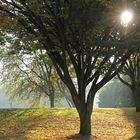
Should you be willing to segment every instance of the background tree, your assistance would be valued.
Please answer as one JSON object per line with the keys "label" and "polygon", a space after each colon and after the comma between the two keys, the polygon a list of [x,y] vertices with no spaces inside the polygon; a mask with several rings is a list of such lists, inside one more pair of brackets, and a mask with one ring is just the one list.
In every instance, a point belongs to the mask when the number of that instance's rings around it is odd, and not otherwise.
{"label": "background tree", "polygon": [[[61,90],[63,85],[63,92],[67,89],[64,87],[62,81],[61,83],[58,76],[57,76],[55,71],[48,59],[47,55],[43,55],[42,52],[38,51],[39,52],[33,52],[32,55],[27,54],[29,55],[20,54],[18,57],[15,53],[13,54],[7,50],[8,49],[3,48],[1,54],[2,60],[1,62],[3,67],[2,68],[2,73],[3,77],[1,77],[2,81],[1,82],[4,86],[6,90],[6,92],[11,98],[12,99],[19,97],[23,100],[27,100],[26,99],[30,100],[30,104],[34,106],[40,104],[41,99],[49,97],[50,105],[50,107],[54,107],[54,102],[59,98],[65,97],[64,94],[59,94],[59,90]],[[66,99],[70,96],[66,93],[67,97]],[[70,103],[69,99],[65,101],[69,101],[68,104],[70,104]]]}
{"label": "background tree", "polygon": [[[139,112],[140,112],[140,54],[138,53],[133,53],[128,60],[127,60],[123,69],[120,73],[118,76],[118,77],[120,80],[122,82],[130,88],[133,94],[135,101],[136,111]],[[124,76],[120,75],[121,74],[129,76],[129,80],[123,78],[123,77]]]}
{"label": "background tree", "polygon": [[111,108],[128,107],[133,107],[134,105],[134,99],[130,89],[119,81],[118,79],[114,79],[112,80],[108,83],[99,91],[98,100],[99,100],[98,102],[98,106],[102,108],[106,108],[110,107]]}
{"label": "background tree", "polygon": [[[12,30],[16,36],[16,40],[19,39],[23,41],[26,37],[32,36],[32,41],[36,41],[39,45],[39,47],[45,49],[49,56],[57,72],[61,79],[67,86],[71,94],[74,103],[79,115],[80,119],[80,134],[87,135],[91,135],[91,117],[93,106],[93,102],[95,95],[97,91],[117,74],[122,68],[126,60],[132,52],[127,50],[129,44],[136,45],[138,42],[138,40],[132,41],[128,36],[124,37],[121,33],[120,28],[117,28],[119,23],[107,17],[113,17],[109,14],[115,13],[110,10],[111,5],[112,7],[111,1],[101,0],[102,1],[84,0],[43,0],[15,1],[1,0],[1,4],[0,9],[2,13],[6,13],[17,21],[15,26],[20,28],[12,28]],[[74,69],[77,85],[77,89],[73,81],[73,76],[70,67]],[[92,81],[92,84],[88,93],[86,93],[86,88]],[[111,58],[113,58],[111,64],[107,65]],[[99,75],[103,74],[102,77]]]}

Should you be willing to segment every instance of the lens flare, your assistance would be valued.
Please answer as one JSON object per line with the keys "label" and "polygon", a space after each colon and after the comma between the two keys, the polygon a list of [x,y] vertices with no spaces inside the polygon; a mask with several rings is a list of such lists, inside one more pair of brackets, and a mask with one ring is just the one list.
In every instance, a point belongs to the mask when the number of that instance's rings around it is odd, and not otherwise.
{"label": "lens flare", "polygon": [[121,23],[125,26],[126,26],[132,21],[133,17],[133,12],[129,10],[127,10],[123,12],[121,16]]}

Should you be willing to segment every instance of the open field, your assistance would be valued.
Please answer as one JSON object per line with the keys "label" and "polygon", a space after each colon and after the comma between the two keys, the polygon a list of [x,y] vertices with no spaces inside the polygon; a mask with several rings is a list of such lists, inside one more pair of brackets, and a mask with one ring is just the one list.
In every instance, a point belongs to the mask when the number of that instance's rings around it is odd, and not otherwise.
{"label": "open field", "polygon": [[[83,139],[82,137],[74,136],[74,134],[78,133],[79,127],[79,121],[78,116],[75,110],[76,109],[24,109],[16,110],[18,109],[14,109],[10,110],[0,110],[0,140],[65,140],[70,139],[68,140],[77,139]],[[93,135],[88,139],[107,140],[117,140],[140,139],[140,113],[136,113],[134,108],[129,108],[127,109],[94,109],[94,112],[92,118],[92,131]]]}

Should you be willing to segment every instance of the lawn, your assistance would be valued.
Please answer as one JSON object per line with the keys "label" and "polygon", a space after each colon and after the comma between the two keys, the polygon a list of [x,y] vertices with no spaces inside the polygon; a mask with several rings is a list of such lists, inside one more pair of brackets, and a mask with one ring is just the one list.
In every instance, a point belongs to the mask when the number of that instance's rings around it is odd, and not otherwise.
{"label": "lawn", "polygon": [[[55,108],[57,109],[14,109],[8,110],[4,109],[0,110],[0,140],[65,140],[70,139],[68,140],[77,139],[83,139],[83,138],[73,134],[79,133],[78,132],[79,128],[79,119],[75,109],[59,109]],[[140,113],[136,113],[134,108],[129,108],[125,109],[94,109],[94,111],[92,117],[92,134],[93,134],[90,139],[101,140],[117,140],[140,139],[140,129],[139,131],[140,123]]]}

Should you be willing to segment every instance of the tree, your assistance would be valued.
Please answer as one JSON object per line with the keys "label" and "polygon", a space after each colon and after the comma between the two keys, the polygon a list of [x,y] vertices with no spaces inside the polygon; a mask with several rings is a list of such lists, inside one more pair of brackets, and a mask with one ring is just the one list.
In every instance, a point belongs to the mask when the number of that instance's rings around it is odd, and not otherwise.
{"label": "tree", "polygon": [[[42,51],[34,52],[28,56],[23,54],[18,55],[14,53],[14,54],[3,48],[2,50],[1,48],[1,62],[3,66],[2,70],[3,72],[2,73],[3,77],[1,77],[2,81],[1,82],[4,86],[7,94],[13,99],[17,97],[18,97],[23,100],[27,99],[30,100],[30,104],[34,106],[40,104],[41,99],[49,97],[50,105],[50,107],[54,107],[55,98],[60,98],[65,97],[64,94],[58,94],[58,92],[61,88],[63,86],[58,77],[47,56],[48,55],[42,54]],[[63,93],[65,91],[65,87],[63,87]]]}
{"label": "tree", "polygon": [[[28,60],[24,58],[25,56],[20,55],[20,59],[16,54],[10,54],[8,51],[8,50],[3,49],[1,55],[3,55],[1,59],[2,59],[1,64],[2,62],[2,75],[3,75],[1,83],[3,83],[5,89],[7,94],[10,96],[11,100],[12,100],[17,97],[18,97],[18,99],[24,100],[28,98],[29,101],[31,105],[36,105],[40,103],[40,98],[44,97],[45,98],[49,97],[51,93],[48,93],[48,87],[46,83],[46,82],[42,81],[40,73],[38,72],[37,76],[36,73],[36,72],[40,66],[38,63],[38,67],[34,68],[32,67],[36,64],[34,64],[34,59],[38,60],[35,57],[28,55],[28,59],[31,59],[29,60]],[[49,102],[51,103],[50,106],[52,105],[51,101]],[[42,86],[43,84],[44,86],[44,87]],[[36,63],[38,62],[37,60]],[[47,72],[46,73],[47,75]]]}
{"label": "tree", "polygon": [[105,108],[112,107],[110,108],[126,107],[133,107],[134,105],[134,99],[130,89],[119,81],[118,79],[114,79],[111,81],[106,85],[99,91],[99,98],[98,96],[99,101],[98,102],[98,106],[102,108],[107,107]]}
{"label": "tree", "polygon": [[[117,74],[122,68],[126,60],[130,56],[131,52],[126,44],[130,44],[134,43],[132,40],[127,41],[128,37],[124,37],[119,30],[118,23],[111,19],[108,21],[109,17],[113,17],[108,13],[113,13],[110,8],[112,6],[111,1],[101,0],[102,1],[84,0],[37,0],[35,1],[31,0],[27,1],[25,0],[11,1],[5,0],[1,0],[1,4],[0,8],[1,12],[7,13],[12,18],[16,19],[19,28],[14,28],[14,32],[16,33],[16,36],[19,40],[19,33],[20,35],[20,40],[24,41],[24,37],[33,36],[35,41],[39,44],[39,47],[45,49],[49,56],[57,72],[61,79],[67,86],[71,94],[74,103],[79,115],[80,119],[80,134],[85,135],[91,135],[91,117],[93,106],[93,102],[95,95],[97,91]],[[74,71],[77,82],[77,89],[74,83],[73,78],[70,67],[72,67]],[[91,82],[92,84],[88,93],[86,93],[86,88]],[[109,61],[113,61],[109,65],[107,64]],[[111,23],[112,20],[115,23]],[[139,41],[135,41],[135,45],[136,43]],[[101,77],[101,73],[103,76]]]}
{"label": "tree", "polygon": [[[139,112],[140,112],[140,54],[138,53],[133,53],[128,60],[127,60],[123,69],[120,73],[120,74],[118,74],[118,77],[120,80],[122,82],[130,88],[133,94],[135,101],[136,111]],[[121,74],[125,75],[129,76],[129,80],[125,79],[121,76],[120,75]]]}

